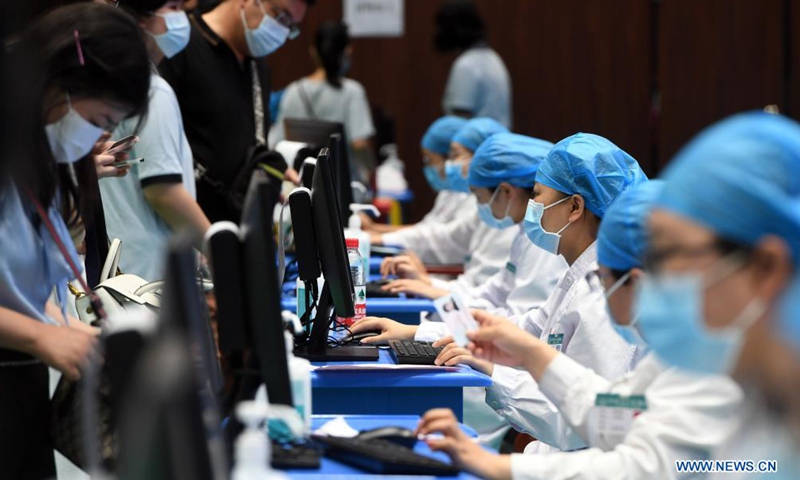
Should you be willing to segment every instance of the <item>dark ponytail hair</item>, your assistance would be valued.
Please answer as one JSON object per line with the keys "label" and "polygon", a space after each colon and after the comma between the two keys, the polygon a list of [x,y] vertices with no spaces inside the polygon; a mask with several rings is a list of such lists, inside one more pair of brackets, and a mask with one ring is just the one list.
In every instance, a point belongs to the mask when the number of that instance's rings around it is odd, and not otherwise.
{"label": "dark ponytail hair", "polygon": [[343,23],[329,22],[323,22],[319,27],[316,33],[315,42],[315,48],[325,70],[327,82],[331,85],[337,88],[341,88],[342,68],[345,49],[350,44],[350,39],[347,26]]}
{"label": "dark ponytail hair", "polygon": [[[79,180],[80,192],[59,168],[50,149],[45,127],[47,114],[44,110],[45,97],[55,89],[69,93],[72,98],[103,99],[123,106],[131,110],[129,117],[144,117],[147,109],[150,80],[150,62],[141,35],[141,30],[128,15],[110,6],[93,3],[80,3],[51,11],[30,26],[12,47],[14,77],[12,83],[14,108],[13,137],[17,139],[9,158],[15,162],[11,170],[15,181],[31,190],[43,205],[50,206],[59,190],[65,198],[61,206],[67,209],[68,204],[80,205],[81,218],[89,218],[92,203],[99,197],[94,163],[89,155],[74,165]],[[75,35],[79,38],[80,50]]]}
{"label": "dark ponytail hair", "polygon": [[168,0],[118,0],[117,7],[127,12],[137,20],[151,16],[153,12],[161,8],[166,4]]}

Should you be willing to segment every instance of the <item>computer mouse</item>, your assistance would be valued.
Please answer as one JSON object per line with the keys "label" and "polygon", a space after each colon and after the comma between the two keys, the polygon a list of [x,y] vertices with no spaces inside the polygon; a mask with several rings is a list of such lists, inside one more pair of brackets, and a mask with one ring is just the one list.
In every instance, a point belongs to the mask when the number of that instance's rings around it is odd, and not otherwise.
{"label": "computer mouse", "polygon": [[388,426],[369,430],[362,431],[357,437],[358,439],[367,440],[379,439],[384,440],[404,446],[411,449],[414,447],[417,442],[417,438],[413,431],[406,428],[394,426]]}
{"label": "computer mouse", "polygon": [[359,345],[362,339],[370,337],[378,336],[382,332],[374,331],[370,331],[366,332],[363,332],[352,336],[348,335],[341,340],[342,343]]}

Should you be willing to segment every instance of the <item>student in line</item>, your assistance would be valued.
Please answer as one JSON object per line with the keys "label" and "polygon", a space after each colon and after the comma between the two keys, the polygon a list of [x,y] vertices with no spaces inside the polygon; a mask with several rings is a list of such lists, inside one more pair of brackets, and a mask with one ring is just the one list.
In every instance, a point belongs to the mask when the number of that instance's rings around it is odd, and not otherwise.
{"label": "student in line", "polygon": [[[149,82],[149,60],[137,26],[128,16],[106,5],[84,3],[52,11],[31,25],[13,47],[13,78],[11,101],[15,102],[12,138],[19,140],[6,150],[8,157],[0,164],[4,170],[0,190],[0,238],[4,238],[0,261],[0,450],[0,471],[4,478],[51,479],[55,474],[53,450],[49,440],[50,407],[48,385],[48,365],[75,380],[95,341],[95,330],[64,314],[67,281],[75,276],[58,245],[62,244],[70,260],[79,265],[75,249],[59,209],[68,200],[71,204],[84,206],[92,200],[86,197],[91,191],[79,169],[82,165],[93,179],[94,163],[87,157],[102,134],[124,119],[146,113]],[[54,288],[61,305],[48,301]],[[58,176],[60,166],[75,174]],[[52,225],[57,241],[47,226]],[[47,221],[37,211],[40,206]]]}
{"label": "student in line", "polygon": [[[507,321],[489,321],[473,337],[473,347],[480,355],[509,366],[518,366],[528,371],[569,424],[588,444],[590,448],[574,452],[560,452],[547,455],[495,455],[481,450],[455,428],[457,422],[449,410],[434,410],[427,413],[420,424],[420,433],[444,433],[445,439],[430,443],[434,449],[445,451],[468,470],[486,478],[561,480],[571,479],[648,480],[678,478],[674,466],[676,460],[704,460],[734,432],[738,424],[734,419],[744,396],[742,389],[728,376],[693,373],[666,366],[652,353],[646,355],[631,373],[612,381],[605,379]],[[615,330],[631,344],[647,346],[640,334],[634,307],[634,296],[646,274],[643,269],[648,241],[647,222],[653,204],[664,185],[659,180],[632,187],[613,202],[602,221],[598,238],[599,273],[605,290]]]}
{"label": "student in line", "polygon": [[375,132],[368,100],[364,88],[359,82],[346,77],[351,67],[353,51],[347,26],[339,22],[323,22],[317,29],[313,46],[310,53],[316,67],[312,74],[292,83],[287,87],[281,100],[277,119],[270,132],[270,144],[274,145],[285,138],[284,119],[311,119],[342,123],[349,143],[351,164],[355,180],[368,186],[375,169],[375,162],[372,141]]}
{"label": "student in line", "polygon": [[[789,478],[799,470],[797,428],[791,425],[798,420],[797,381],[800,377],[798,351],[781,332],[779,304],[794,293],[789,287],[800,276],[800,183],[796,172],[800,171],[800,125],[785,117],[758,112],[733,116],[705,130],[678,154],[663,175],[666,187],[656,202],[650,226],[653,248],[648,260],[654,278],[643,284],[638,299],[641,331],[657,355],[669,364],[702,372],[729,374],[746,390],[745,404],[736,415],[742,419],[741,430],[711,457],[717,459],[778,460],[778,473]],[[724,474],[723,478],[753,478],[743,471],[740,475]]]}
{"label": "student in line", "polygon": [[[533,198],[529,203],[523,226],[529,238],[536,246],[555,255],[561,255],[570,267],[544,304],[535,310],[508,319],[556,349],[608,379],[618,378],[631,369],[637,356],[637,348],[623,341],[614,331],[606,309],[606,299],[597,275],[597,236],[600,222],[611,202],[625,190],[648,180],[635,159],[608,140],[597,135],[579,133],[561,141],[552,149],[537,171]],[[545,452],[552,448],[567,450],[585,447],[586,442],[573,432],[553,404],[545,397],[529,373],[474,358],[468,350],[452,345],[440,354],[437,364],[447,356],[447,364],[464,363],[492,376],[493,386],[487,389],[486,401],[516,429],[530,434],[540,441],[530,444],[527,450]],[[417,328],[368,318],[361,321],[376,323],[383,339],[413,339]],[[480,318],[506,319],[481,312]],[[365,341],[374,343],[376,336]]]}
{"label": "student in line", "polygon": [[490,117],[510,128],[513,122],[512,107],[512,89],[510,75],[502,59],[486,42],[485,24],[473,2],[469,0],[449,0],[438,10],[435,21],[435,46],[438,51],[445,53],[458,52],[459,56],[452,65],[448,78],[442,103],[443,111],[448,114],[468,117]]}
{"label": "student in line", "polygon": [[[150,87],[148,114],[146,118],[130,118],[115,128],[113,138],[120,139],[136,134],[140,138],[129,153],[129,158],[144,158],[142,162],[133,165],[129,174],[123,178],[104,178],[100,182],[107,232],[111,238],[119,238],[122,242],[121,271],[139,276],[149,281],[164,279],[164,263],[168,242],[173,232],[185,229],[191,230],[197,239],[197,247],[202,248],[202,239],[211,224],[196,201],[194,167],[191,148],[184,132],[180,106],[171,86],[153,70]],[[152,65],[158,65],[163,59],[175,56],[188,44],[191,28],[181,0],[128,0],[120,3],[119,8],[130,14],[139,25]]]}
{"label": "student in line", "polygon": [[[470,307],[488,310],[501,315],[515,315],[524,314],[539,307],[550,296],[559,280],[566,272],[567,266],[562,257],[552,255],[536,246],[528,239],[522,225],[528,203],[531,198],[537,169],[554,145],[549,142],[511,133],[499,133],[482,142],[471,161],[467,183],[477,199],[480,220],[488,227],[499,230],[515,227],[516,234],[503,269],[476,288],[465,289],[456,281],[447,282],[431,278],[430,283],[416,279],[400,279],[387,284],[384,289],[394,292],[410,293],[433,299],[457,292]],[[421,325],[414,338],[434,341],[447,335],[445,324],[438,322],[428,322]]]}

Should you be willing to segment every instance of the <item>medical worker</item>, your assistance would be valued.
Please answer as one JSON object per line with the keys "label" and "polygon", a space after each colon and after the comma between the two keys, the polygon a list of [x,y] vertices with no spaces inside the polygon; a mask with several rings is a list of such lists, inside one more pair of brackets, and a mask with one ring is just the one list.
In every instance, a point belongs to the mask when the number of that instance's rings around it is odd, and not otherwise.
{"label": "medical worker", "polygon": [[[759,112],[737,115],[705,130],[678,154],[664,174],[665,188],[657,200],[651,221],[652,247],[647,263],[654,276],[643,283],[638,298],[639,326],[646,341],[666,363],[697,371],[732,375],[747,391],[746,404],[737,416],[744,422],[740,432],[713,456],[718,459],[779,460],[778,471],[786,478],[796,478],[798,472],[797,447],[790,437],[786,412],[792,409],[784,392],[797,389],[797,356],[778,328],[778,308],[800,266],[800,125],[784,117]],[[753,478],[750,473],[725,474],[724,478]]]}
{"label": "medical worker", "polygon": [[[422,263],[443,265],[464,264],[464,273],[458,277],[458,283],[465,289],[474,288],[482,284],[503,268],[514,238],[514,229],[495,230],[480,222],[475,198],[472,194],[463,192],[463,187],[447,182],[444,160],[437,170],[427,170],[429,178],[438,173],[437,180],[442,182],[441,187],[452,191],[459,190],[459,195],[469,195],[468,200],[448,198],[457,213],[458,219],[452,222],[420,225],[416,227],[382,235],[372,234],[372,241],[376,244],[396,245],[404,248],[415,255],[404,255],[384,260],[383,272],[399,269],[406,272],[408,277],[423,281],[429,289],[432,281]],[[431,127],[423,140],[423,151],[429,153],[434,149],[443,152],[451,148],[452,140],[458,136],[463,142],[477,149],[480,143],[501,129],[493,122],[465,122],[460,130],[447,138],[438,134],[439,128]],[[465,164],[467,160],[463,154],[459,163]],[[436,161],[445,159],[443,153]]]}
{"label": "medical worker", "polygon": [[[464,192],[459,192],[445,188],[446,184],[444,172],[444,167],[450,151],[450,145],[454,137],[467,123],[466,119],[454,116],[446,116],[438,119],[429,126],[421,141],[421,151],[424,165],[423,169],[425,177],[429,185],[437,194],[433,207],[429,213],[416,225],[387,225],[373,222],[369,216],[362,214],[362,223],[364,230],[374,234],[382,234],[401,231],[405,231],[404,235],[398,235],[391,238],[393,245],[413,244],[423,225],[427,226],[448,223],[460,217],[458,213],[463,213],[464,202],[475,202]],[[383,243],[380,237],[373,235],[373,242]]]}
{"label": "medical worker", "polygon": [[[394,292],[412,293],[430,298],[438,298],[450,293],[458,293],[469,307],[485,309],[501,315],[523,314],[537,308],[545,302],[568,267],[562,257],[553,255],[533,245],[527,237],[522,225],[528,203],[531,198],[536,171],[553,146],[550,142],[511,133],[501,133],[492,136],[477,149],[469,167],[469,177],[467,181],[478,201],[478,210],[481,221],[489,227],[500,230],[513,227],[516,234],[504,267],[487,281],[476,288],[468,289],[462,288],[457,281],[449,282],[433,279],[429,285],[422,281],[401,279],[392,282],[383,288]],[[439,322],[428,322],[421,325],[415,336],[418,340],[436,340],[448,334],[444,324]]]}
{"label": "medical worker", "polygon": [[[429,412],[420,424],[421,433],[444,433],[447,437],[443,442],[433,442],[434,448],[449,452],[455,461],[476,474],[491,478],[535,479],[676,479],[675,460],[704,460],[736,430],[735,414],[743,397],[742,389],[727,376],[692,373],[664,366],[651,352],[638,364],[633,372],[613,381],[608,381],[510,323],[501,320],[487,323],[473,336],[474,348],[495,361],[525,368],[535,379],[542,390],[591,448],[575,452],[562,452],[545,455],[496,456],[476,449],[472,442],[453,428],[457,423],[451,411],[439,410]],[[647,216],[663,185],[660,181],[642,183],[622,194],[610,207],[601,224],[598,241],[599,270],[616,330],[630,343],[644,345],[631,312],[635,291],[645,274],[642,268],[647,242]]]}
{"label": "medical worker", "polygon": [[469,165],[475,153],[484,141],[496,134],[510,132],[507,128],[493,119],[485,117],[480,117],[471,120],[454,136],[450,146],[449,159],[445,164],[444,170],[446,186],[451,190],[466,192],[470,192],[468,179]]}
{"label": "medical worker", "polygon": [[[608,380],[618,378],[630,370],[637,349],[623,340],[614,332],[606,308],[605,294],[598,278],[596,239],[600,221],[609,205],[618,195],[630,187],[646,181],[646,177],[632,157],[608,140],[596,135],[579,133],[561,141],[552,149],[537,171],[533,198],[529,203],[524,225],[527,234],[534,244],[554,255],[561,255],[570,266],[553,293],[541,307],[524,315],[510,317],[511,321]],[[549,451],[547,445],[564,450],[583,448],[587,444],[570,429],[556,408],[542,393],[528,372],[496,365],[473,357],[463,348],[451,346],[438,357],[438,363],[448,354],[453,362],[467,364],[492,376],[493,384],[487,391],[486,401],[519,431],[529,433],[540,441],[529,446],[530,451]],[[385,322],[379,325],[382,335],[374,338],[413,338],[414,332],[407,327]],[[481,319],[503,318],[480,312]]]}

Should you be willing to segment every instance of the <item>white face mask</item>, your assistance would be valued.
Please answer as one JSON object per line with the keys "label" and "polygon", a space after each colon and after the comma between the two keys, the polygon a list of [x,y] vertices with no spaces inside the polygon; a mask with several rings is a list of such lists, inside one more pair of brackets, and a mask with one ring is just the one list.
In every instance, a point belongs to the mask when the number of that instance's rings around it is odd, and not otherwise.
{"label": "white face mask", "polygon": [[56,161],[60,164],[73,164],[91,152],[95,144],[105,130],[94,125],[82,117],[72,106],[69,95],[67,94],[68,111],[63,117],[53,123],[46,125],[45,129],[51,150]]}
{"label": "white face mask", "polygon": [[243,8],[240,12],[244,28],[246,42],[251,55],[257,58],[269,55],[282,46],[290,35],[291,30],[266,13],[259,1],[259,6],[264,15],[262,20],[258,26],[253,30],[248,27]]}
{"label": "white face mask", "polygon": [[167,32],[157,35],[147,32],[154,40],[167,59],[171,58],[181,51],[187,46],[190,39],[191,29],[190,23],[188,17],[184,11],[179,12],[159,13],[153,14],[163,18],[167,28]]}

